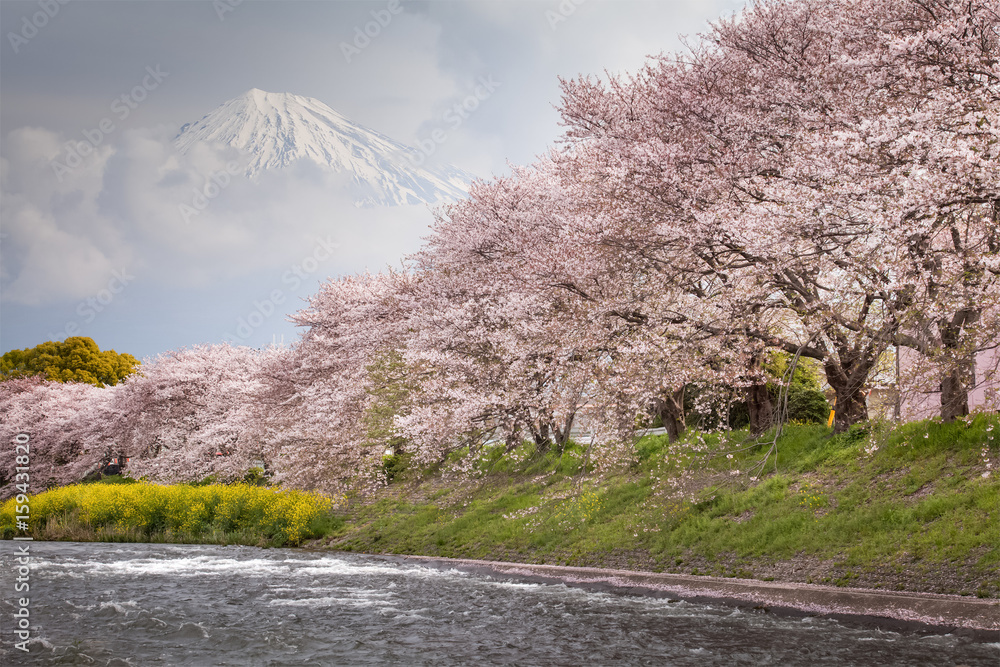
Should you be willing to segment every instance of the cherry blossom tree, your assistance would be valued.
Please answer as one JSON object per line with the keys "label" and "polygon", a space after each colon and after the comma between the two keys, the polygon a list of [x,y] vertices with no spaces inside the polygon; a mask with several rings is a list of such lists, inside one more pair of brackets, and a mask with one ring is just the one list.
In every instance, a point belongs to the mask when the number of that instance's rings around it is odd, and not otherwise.
{"label": "cherry blossom tree", "polygon": [[[372,489],[385,480],[381,465],[387,446],[394,445],[391,453],[402,454],[406,446],[394,421],[407,415],[409,376],[419,371],[399,365],[409,300],[405,288],[413,278],[402,272],[347,277],[326,282],[309,301],[309,306],[291,319],[304,329],[300,343],[280,363],[267,370],[269,390],[264,399],[269,411],[276,458],[277,478],[293,485],[339,491]],[[399,414],[386,416],[384,400]]]}
{"label": "cherry blossom tree", "polygon": [[[113,404],[120,387],[99,388],[88,383],[47,381],[37,377],[0,381],[0,427],[10,443],[21,433],[28,437],[30,489],[37,493],[47,488],[78,482],[108,459],[115,447],[105,428],[114,411]],[[0,499],[14,495],[16,458],[9,456],[0,470]]]}
{"label": "cherry blossom tree", "polygon": [[[414,311],[407,357],[436,371],[428,378],[438,389],[425,393],[443,399],[449,406],[444,410],[466,424],[460,432],[497,433],[512,446],[526,436],[542,449],[566,444],[578,408],[585,402],[584,389],[588,381],[587,364],[593,357],[587,323],[579,321],[581,297],[556,288],[568,264],[582,258],[565,242],[567,219],[554,213],[562,193],[536,169],[527,169],[509,178],[475,185],[470,199],[454,206],[441,215],[425,250],[413,259],[421,279],[414,284],[414,295],[420,307]],[[445,407],[425,405],[406,424],[416,432],[428,433],[420,414]]]}
{"label": "cherry blossom tree", "polygon": [[[858,1],[844,2],[758,2],[738,18],[719,23],[687,58],[660,57],[634,79],[613,79],[606,84],[587,79],[564,83],[563,115],[572,149],[562,167],[594,206],[615,207],[629,224],[623,244],[633,256],[683,264],[698,260],[696,271],[737,283],[728,292],[733,309],[750,316],[743,332],[772,346],[822,360],[838,403],[838,431],[866,417],[863,388],[879,357],[929,302],[915,298],[915,285],[927,282],[927,271],[909,260],[906,248],[916,220],[940,220],[947,210],[996,201],[996,143],[991,122],[996,116],[996,11],[987,4]],[[794,317],[792,327],[763,329],[754,320],[767,310]],[[936,285],[969,286],[954,273]],[[940,289],[934,302],[946,303]],[[918,142],[919,151],[904,150]]]}
{"label": "cherry blossom tree", "polygon": [[131,458],[127,471],[130,476],[161,482],[196,481],[212,476],[221,481],[232,481],[243,477],[250,468],[269,458],[266,443],[261,438],[261,415],[255,411],[255,398],[263,389],[262,367],[284,352],[276,348],[261,350],[222,344],[196,346],[167,353],[143,365],[141,372],[128,378],[116,391],[114,417],[105,428],[120,449]]}
{"label": "cherry blossom tree", "polygon": [[[482,398],[480,421],[501,424],[514,441],[521,425],[540,446],[551,438],[562,443],[579,408],[584,406],[619,438],[631,438],[637,414],[653,405],[664,411],[688,382],[721,371],[723,358],[714,354],[717,370],[710,370],[704,346],[713,333],[684,326],[683,310],[706,310],[712,300],[693,297],[692,291],[712,292],[711,281],[675,266],[668,270],[654,262],[632,261],[619,244],[622,222],[615,212],[577,205],[581,198],[556,170],[555,160],[546,158],[505,178],[475,185],[468,199],[441,215],[425,250],[415,258],[417,266],[426,279],[420,283],[434,296],[426,298],[419,312],[436,314],[425,326],[416,326],[423,339],[411,344],[413,350],[446,351],[451,364],[465,364],[462,385]],[[684,430],[682,409],[669,418],[673,438]],[[678,289],[678,283],[698,285],[687,291]]]}

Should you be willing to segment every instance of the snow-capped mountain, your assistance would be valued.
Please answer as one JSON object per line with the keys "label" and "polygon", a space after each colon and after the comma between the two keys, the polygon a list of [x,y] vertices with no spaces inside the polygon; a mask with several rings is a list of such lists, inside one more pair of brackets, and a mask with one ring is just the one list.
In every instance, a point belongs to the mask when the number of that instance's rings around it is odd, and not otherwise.
{"label": "snow-capped mountain", "polygon": [[316,99],[285,93],[273,93],[252,89],[220,106],[197,122],[184,125],[175,140],[175,145],[184,153],[197,142],[205,141],[233,146],[246,154],[249,160],[246,173],[251,178],[263,170],[285,167],[300,159],[306,159],[337,172],[347,172],[352,178],[352,193],[359,206],[431,203],[464,198],[473,176],[451,165],[427,165],[421,152],[353,122]]}

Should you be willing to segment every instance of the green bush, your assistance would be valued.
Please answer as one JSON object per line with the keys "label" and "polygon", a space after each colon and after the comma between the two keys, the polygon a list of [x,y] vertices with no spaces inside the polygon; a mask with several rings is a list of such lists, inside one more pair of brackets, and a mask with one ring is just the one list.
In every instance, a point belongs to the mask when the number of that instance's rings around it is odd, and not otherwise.
{"label": "green bush", "polygon": [[264,486],[268,485],[268,477],[264,468],[257,466],[250,468],[244,476],[243,482],[251,486]]}
{"label": "green bush", "polygon": [[400,479],[403,474],[410,466],[412,454],[404,452],[385,455],[382,458],[382,466],[386,477],[386,481],[390,483]]}
{"label": "green bush", "polygon": [[794,385],[790,388],[788,399],[788,407],[787,420],[808,423],[826,423],[831,409],[825,395],[820,391],[798,387]]}

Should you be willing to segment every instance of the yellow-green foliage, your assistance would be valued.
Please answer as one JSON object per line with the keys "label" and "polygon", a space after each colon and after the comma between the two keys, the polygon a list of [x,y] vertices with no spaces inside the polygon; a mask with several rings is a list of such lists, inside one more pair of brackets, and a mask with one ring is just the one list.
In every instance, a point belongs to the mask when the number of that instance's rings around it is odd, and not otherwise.
{"label": "yellow-green foliage", "polygon": [[[30,525],[34,532],[45,527],[50,521],[70,521],[99,535],[138,534],[170,540],[196,541],[203,536],[213,534],[256,535],[271,543],[296,544],[317,535],[316,524],[326,518],[338,503],[324,495],[299,491],[271,489],[244,485],[172,486],[141,483],[129,485],[89,484],[65,486],[30,497]],[[13,498],[0,506],[0,534],[11,535],[15,527]]]}
{"label": "yellow-green foliage", "polygon": [[502,514],[503,518],[510,521],[514,521],[531,517],[524,525],[529,528],[536,528],[550,522],[554,525],[558,525],[561,530],[571,532],[579,528],[581,524],[592,523],[602,508],[602,500],[597,490],[587,490],[580,495],[562,499],[547,508],[534,505]]}
{"label": "yellow-green foliage", "polygon": [[601,508],[602,503],[599,494],[590,489],[579,496],[566,500],[554,517],[561,522],[565,520],[571,525],[582,523],[592,522]]}
{"label": "yellow-green foliage", "polygon": [[0,380],[39,375],[51,381],[64,382],[83,382],[99,387],[118,384],[137,370],[140,361],[128,353],[119,354],[113,350],[101,351],[93,339],[85,337],[70,337],[62,341],[49,341],[31,348],[9,351],[0,358]]}

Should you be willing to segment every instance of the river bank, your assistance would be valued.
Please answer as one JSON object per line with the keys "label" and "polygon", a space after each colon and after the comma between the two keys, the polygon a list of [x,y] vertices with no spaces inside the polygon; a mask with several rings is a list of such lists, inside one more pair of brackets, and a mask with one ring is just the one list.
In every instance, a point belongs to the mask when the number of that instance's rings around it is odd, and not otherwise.
{"label": "river bank", "polygon": [[505,577],[518,582],[561,584],[584,589],[709,604],[720,603],[737,608],[782,616],[827,618],[878,630],[960,635],[986,642],[1000,642],[1000,601],[957,596],[883,591],[783,582],[681,575],[596,568],[586,568],[416,556],[403,556],[401,560],[435,567]]}
{"label": "river bank", "polygon": [[766,473],[753,480],[743,472],[762,456],[753,446],[727,456],[740,443],[737,438],[696,434],[677,444],[649,437],[637,443],[633,465],[584,470],[584,449],[571,447],[561,454],[520,451],[485,456],[472,476],[446,466],[431,470],[412,470],[373,497],[352,500],[339,528],[310,546],[337,550],[648,572],[966,597],[985,600],[1000,599],[1000,542],[996,539],[1000,514],[1000,482],[990,462],[998,459],[996,414],[953,424],[918,422],[895,427],[874,425],[835,436],[822,426],[792,425],[778,443],[778,458]]}

